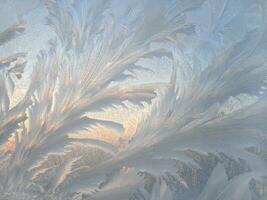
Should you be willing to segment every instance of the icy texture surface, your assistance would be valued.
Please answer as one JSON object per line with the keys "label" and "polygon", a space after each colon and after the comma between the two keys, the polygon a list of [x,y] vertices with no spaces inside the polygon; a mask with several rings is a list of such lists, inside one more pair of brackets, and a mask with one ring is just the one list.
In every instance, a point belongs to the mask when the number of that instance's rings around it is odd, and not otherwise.
{"label": "icy texture surface", "polygon": [[0,4],[0,137],[0,199],[7,200],[224,200],[267,200],[267,195],[267,11],[267,2],[263,0],[60,0],[2,0]]}

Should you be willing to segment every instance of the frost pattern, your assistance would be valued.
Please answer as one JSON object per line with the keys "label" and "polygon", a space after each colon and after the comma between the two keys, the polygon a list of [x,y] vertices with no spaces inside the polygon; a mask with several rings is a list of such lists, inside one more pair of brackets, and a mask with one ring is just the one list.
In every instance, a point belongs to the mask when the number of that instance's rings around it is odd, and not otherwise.
{"label": "frost pattern", "polygon": [[[265,200],[267,196],[267,139],[266,135],[267,105],[266,87],[267,79],[267,51],[266,0],[138,0],[128,1],[106,0],[45,0],[44,4],[48,13],[46,24],[55,31],[55,38],[49,41],[49,48],[41,51],[34,65],[29,86],[23,98],[15,106],[10,106],[18,80],[23,76],[27,62],[26,53],[19,53],[0,60],[0,199],[69,200]],[[85,131],[89,133],[100,127],[107,127],[106,131],[124,132],[123,125],[115,121],[96,118],[91,112],[104,112],[108,109],[128,109],[133,105],[149,111],[139,122],[133,138],[122,148],[100,139],[70,137],[71,133],[78,135]],[[138,78],[138,73],[158,72],[147,64],[166,62],[172,69],[170,80],[166,83],[162,82],[127,84],[126,80]],[[21,21],[0,33],[0,45],[4,45],[20,36],[27,27],[26,21]]]}

